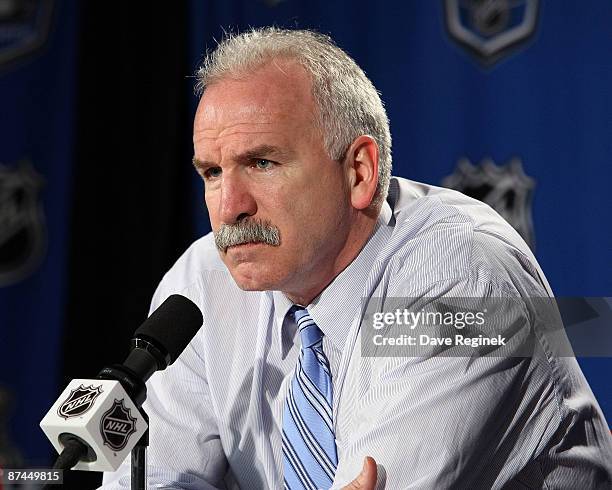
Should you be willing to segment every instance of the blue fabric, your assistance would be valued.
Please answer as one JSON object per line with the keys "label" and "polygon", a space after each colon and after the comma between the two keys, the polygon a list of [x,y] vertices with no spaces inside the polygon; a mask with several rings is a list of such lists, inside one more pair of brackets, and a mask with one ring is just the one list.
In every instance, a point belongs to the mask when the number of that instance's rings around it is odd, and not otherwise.
{"label": "blue fabric", "polygon": [[[3,178],[0,187],[0,244],[5,246],[12,235],[17,243],[16,248],[34,259],[29,270],[8,281],[0,279],[0,357],[5,367],[0,375],[0,426],[0,433],[8,439],[11,448],[2,447],[3,455],[32,467],[41,467],[50,465],[51,446],[38,424],[62,390],[60,375],[62,329],[65,323],[65,308],[67,301],[67,266],[73,170],[75,89],[76,81],[76,47],[78,4],[72,0],[45,3],[53,7],[48,13],[49,31],[39,30],[41,47],[6,62],[0,61],[0,167],[14,176],[25,163],[37,177],[38,184],[33,194],[26,193],[24,188],[18,189],[13,203],[23,203],[26,195],[31,206],[19,206],[19,225],[20,233],[12,234],[7,224],[14,216]],[[5,11],[0,27],[0,60],[6,55],[4,43],[16,33]],[[18,237],[38,235],[43,243],[39,254],[30,253],[31,243]],[[3,247],[0,260],[3,275],[12,268],[12,254]],[[42,2],[32,2],[34,9],[39,9]],[[12,2],[5,3],[10,11]]]}
{"label": "blue fabric", "polygon": [[337,466],[337,455],[333,425],[332,408],[333,404],[331,375],[329,362],[322,349],[323,334],[305,308],[292,308],[288,314],[292,316],[299,330],[301,341],[301,350],[300,355],[285,404],[283,416],[283,449],[284,487],[291,489],[312,489],[329,488],[332,484]]}

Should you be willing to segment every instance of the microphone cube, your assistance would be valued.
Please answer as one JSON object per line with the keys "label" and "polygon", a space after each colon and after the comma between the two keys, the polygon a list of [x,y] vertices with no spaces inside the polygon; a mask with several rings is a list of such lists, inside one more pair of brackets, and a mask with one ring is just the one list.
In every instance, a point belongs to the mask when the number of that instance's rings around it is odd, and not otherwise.
{"label": "microphone cube", "polygon": [[79,438],[90,447],[88,454],[90,461],[80,461],[73,469],[91,471],[115,471],[121,464],[148,428],[147,424],[139,409],[132,401],[118,381],[110,380],[75,379],[71,381],[59,398],[42,420],[40,426],[59,454],[64,448],[60,438],[61,434],[69,434]]}

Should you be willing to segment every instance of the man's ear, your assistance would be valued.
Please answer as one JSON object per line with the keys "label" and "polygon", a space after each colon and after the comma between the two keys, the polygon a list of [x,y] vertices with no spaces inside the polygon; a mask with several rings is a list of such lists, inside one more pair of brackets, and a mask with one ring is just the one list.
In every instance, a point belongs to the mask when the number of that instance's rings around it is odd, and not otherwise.
{"label": "man's ear", "polygon": [[345,159],[345,165],[347,165],[351,203],[354,208],[360,210],[365,209],[370,205],[375,194],[378,182],[379,151],[376,141],[371,136],[363,135],[356,138],[348,149]]}

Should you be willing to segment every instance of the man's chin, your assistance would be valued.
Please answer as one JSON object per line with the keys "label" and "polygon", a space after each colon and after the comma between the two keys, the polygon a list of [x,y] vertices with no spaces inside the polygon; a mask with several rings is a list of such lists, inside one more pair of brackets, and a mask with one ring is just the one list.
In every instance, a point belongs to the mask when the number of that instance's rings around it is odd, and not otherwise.
{"label": "man's chin", "polygon": [[256,278],[248,278],[242,277],[232,274],[234,280],[239,288],[245,291],[269,291],[278,289],[277,283],[273,281],[266,281]]}
{"label": "man's chin", "polygon": [[237,285],[241,289],[245,291],[258,291],[279,290],[286,276],[286,270],[280,266],[279,259],[276,253],[277,248],[266,244],[259,243],[255,244],[251,243],[228,248],[227,252],[220,254],[222,259]]}
{"label": "man's chin", "polygon": [[226,265],[235,282],[239,288],[245,291],[258,291],[277,290],[281,282],[275,278],[269,271],[265,271],[262,263],[245,263],[231,264],[226,261]]}

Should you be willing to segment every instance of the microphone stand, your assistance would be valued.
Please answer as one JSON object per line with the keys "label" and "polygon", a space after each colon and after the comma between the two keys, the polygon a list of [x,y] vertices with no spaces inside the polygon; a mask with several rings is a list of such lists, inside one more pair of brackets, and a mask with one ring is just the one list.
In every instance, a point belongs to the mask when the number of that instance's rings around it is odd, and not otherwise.
{"label": "microphone stand", "polygon": [[[146,490],[147,468],[146,450],[149,444],[149,430],[148,427],[132,450],[131,455],[131,490]],[[147,425],[149,424],[149,419],[147,414],[141,407],[140,411]]]}

